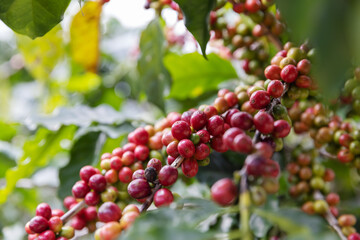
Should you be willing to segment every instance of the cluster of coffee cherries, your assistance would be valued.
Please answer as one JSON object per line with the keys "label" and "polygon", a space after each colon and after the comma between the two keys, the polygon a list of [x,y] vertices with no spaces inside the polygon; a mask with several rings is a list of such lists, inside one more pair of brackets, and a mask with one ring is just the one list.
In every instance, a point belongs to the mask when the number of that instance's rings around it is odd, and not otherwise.
{"label": "cluster of coffee cherries", "polygon": [[28,234],[28,240],[64,240],[71,239],[74,235],[74,228],[67,226],[63,226],[63,222],[61,218],[64,214],[63,210],[57,209],[53,209],[46,203],[42,203],[37,206],[36,211],[36,216],[34,217],[26,224],[25,229]]}
{"label": "cluster of coffee cherries", "polygon": [[[293,154],[296,161],[288,163],[287,168],[289,175],[288,180],[292,185],[290,188],[289,193],[293,198],[297,198],[302,204],[302,210],[309,215],[316,214],[323,215],[330,214],[337,218],[338,224],[344,234],[350,240],[360,239],[360,234],[356,233],[356,229],[353,227],[356,223],[356,219],[354,215],[348,214],[339,215],[339,209],[336,207],[339,203],[340,199],[339,195],[333,192],[330,192],[330,182],[334,180],[335,176],[333,170],[325,167],[319,162],[315,162],[316,151],[305,151],[300,148],[294,150]],[[317,197],[317,192],[321,193],[324,198],[325,199]]]}
{"label": "cluster of coffee cherries", "polygon": [[351,104],[351,111],[350,113],[358,115],[360,114],[360,67],[356,67],[354,71],[354,76],[346,81],[340,99],[343,104]]}
{"label": "cluster of coffee cherries", "polygon": [[178,13],[178,20],[182,20],[183,18],[183,14],[179,6],[175,1],[171,0],[146,0],[145,6],[145,9],[149,9],[151,8],[155,10],[158,15],[161,15],[163,8],[168,7],[169,7]]}

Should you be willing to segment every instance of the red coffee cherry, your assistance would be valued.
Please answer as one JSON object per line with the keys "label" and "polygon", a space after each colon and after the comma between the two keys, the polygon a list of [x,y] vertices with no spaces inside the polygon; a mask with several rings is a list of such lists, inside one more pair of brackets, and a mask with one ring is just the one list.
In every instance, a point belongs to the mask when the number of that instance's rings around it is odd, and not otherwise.
{"label": "red coffee cherry", "polygon": [[188,123],[184,121],[176,121],[172,126],[171,130],[172,136],[176,139],[180,141],[180,140],[185,139],[190,137],[191,133],[191,129]]}
{"label": "red coffee cherry", "polygon": [[261,8],[261,4],[260,0],[246,0],[245,5],[246,10],[252,13],[254,13],[260,10]]}
{"label": "red coffee cherry", "polygon": [[[126,151],[134,152],[134,151],[136,147],[138,145],[132,142],[130,142],[126,144],[123,146],[123,153],[128,152]],[[130,132],[129,136],[131,134]]]}
{"label": "red coffee cherry", "polygon": [[354,159],[354,155],[348,150],[350,149],[342,149],[338,152],[337,156],[338,160],[343,163],[347,163],[352,161]]}
{"label": "red coffee cherry", "polygon": [[302,60],[298,62],[297,66],[297,70],[302,74],[307,75],[310,73],[311,65],[310,61],[306,59],[302,59]]}
{"label": "red coffee cherry", "polygon": [[223,140],[223,137],[221,136],[217,136],[219,137],[213,137],[211,140],[210,145],[212,148],[213,149],[218,152],[225,152],[229,149],[229,145],[228,147]]}
{"label": "red coffee cherry", "polygon": [[207,125],[206,127],[208,132],[213,136],[218,136],[222,134],[224,129],[224,122],[223,118],[217,115],[215,115],[208,120]]}
{"label": "red coffee cherry", "polygon": [[50,206],[46,203],[41,203],[37,206],[36,211],[36,216],[41,216],[47,219],[50,219],[52,214],[52,211]]}
{"label": "red coffee cherry", "polygon": [[39,235],[37,239],[38,240],[55,240],[55,233],[53,231],[49,230],[45,231],[40,234]]}
{"label": "red coffee cherry", "polygon": [[231,205],[235,201],[238,194],[237,188],[233,182],[230,178],[225,178],[217,181],[211,188],[211,194],[212,200],[222,206],[226,206]]}
{"label": "red coffee cherry", "polygon": [[266,161],[267,159],[260,155],[254,154],[252,154],[247,157],[245,161],[247,174],[252,175],[256,177],[262,176],[264,173],[264,166],[266,165]]}
{"label": "red coffee cherry", "polygon": [[242,153],[251,153],[252,151],[252,140],[248,135],[244,134],[239,134],[234,138],[233,145],[235,151]]}
{"label": "red coffee cherry", "polygon": [[210,153],[210,148],[208,147],[209,146],[203,143],[201,143],[197,146],[196,147],[194,156],[196,160],[202,160],[208,157]]}
{"label": "red coffee cherry", "polygon": [[155,206],[159,208],[160,207],[166,206],[170,205],[173,201],[174,199],[173,195],[171,191],[165,188],[161,188],[163,189],[159,189],[154,195],[154,202]]}
{"label": "red coffee cherry", "polygon": [[263,142],[259,142],[255,144],[254,147],[256,149],[256,153],[261,155],[266,158],[271,158],[273,154],[274,150],[273,149],[268,143]]}
{"label": "red coffee cherry", "polygon": [[123,167],[119,172],[119,176],[118,176],[120,181],[124,183],[130,183],[132,179],[132,175],[133,173],[131,169],[127,167]]}
{"label": "red coffee cherry", "polygon": [[96,206],[100,201],[100,195],[98,193],[94,192],[90,192],[86,194],[85,199],[85,203],[89,206]]}
{"label": "red coffee cherry", "polygon": [[167,154],[175,158],[179,156],[178,147],[178,142],[176,141],[174,141],[169,144],[168,145],[166,149]]}
{"label": "red coffee cherry", "polygon": [[312,83],[312,82],[311,78],[305,75],[300,75],[300,77],[299,75],[295,81],[295,85],[298,87],[303,88],[310,88]]}
{"label": "red coffee cherry", "polygon": [[349,235],[347,239],[350,240],[360,240],[360,234],[358,233],[353,233]]}
{"label": "red coffee cherry", "polygon": [[166,146],[171,143],[171,142],[175,140],[175,139],[172,134],[171,131],[171,130],[166,131],[165,129],[166,132],[162,135],[162,143],[165,147]]}
{"label": "red coffee cherry", "polygon": [[340,198],[338,194],[334,193],[331,193],[327,195],[326,198],[327,203],[331,206],[335,206],[336,205],[340,202]]}
{"label": "red coffee cherry", "polygon": [[145,170],[141,169],[140,169],[138,170],[137,170],[133,173],[132,178],[132,180],[138,179],[142,179],[146,180],[145,174]]}
{"label": "red coffee cherry", "polygon": [[55,217],[51,217],[48,222],[49,228],[52,231],[56,233],[60,232],[63,225],[63,223],[59,216],[53,216]]}
{"label": "red coffee cherry", "polygon": [[264,74],[267,79],[274,80],[280,80],[281,78],[280,79],[281,68],[279,66],[275,65],[271,65],[269,66],[265,69]]}
{"label": "red coffee cherry", "polygon": [[72,188],[72,192],[74,197],[77,198],[84,198],[86,194],[90,191],[88,184],[83,181],[80,181],[76,183],[75,184]]}
{"label": "red coffee cherry", "polygon": [[233,127],[236,127],[241,129],[245,131],[250,129],[253,125],[253,118],[249,113],[245,112],[236,112],[238,113],[234,113],[231,117],[230,125]]}
{"label": "red coffee cherry", "polygon": [[354,215],[348,214],[344,214],[342,215],[338,218],[338,222],[341,227],[346,227],[355,225],[356,221],[356,219]]}
{"label": "red coffee cherry", "polygon": [[188,139],[184,139],[180,141],[178,145],[178,150],[179,154],[185,158],[189,158],[193,156],[195,152],[195,147],[192,141]]}
{"label": "red coffee cherry", "polygon": [[167,118],[169,121],[171,125],[177,121],[180,121],[181,119],[181,114],[176,112],[170,112],[167,116]]}
{"label": "red coffee cherry", "polygon": [[198,165],[197,161],[193,158],[185,158],[181,165],[182,172],[183,170],[184,175],[190,178],[196,176],[196,175],[198,171]]}
{"label": "red coffee cherry", "polygon": [[151,188],[149,184],[146,180],[142,179],[138,179],[131,181],[131,182],[128,186],[128,192],[130,196],[136,199],[141,199],[146,197],[150,195],[151,193]]}
{"label": "red coffee cherry", "polygon": [[134,153],[134,155],[136,159],[140,161],[145,161],[148,157],[149,155],[149,151],[150,152],[148,147],[143,145],[139,145],[135,148]]}
{"label": "red coffee cherry", "polygon": [[96,174],[89,178],[89,184],[90,188],[97,192],[101,192],[105,191],[107,183],[105,177],[103,175],[99,174]]}
{"label": "red coffee cherry", "polygon": [[273,131],[274,127],[274,122],[273,117],[269,114],[265,112],[258,112],[254,117],[254,122],[255,128],[259,131],[264,134],[269,134]]}
{"label": "red coffee cherry", "polygon": [[115,170],[118,171],[120,170],[122,166],[122,162],[120,158],[121,157],[115,156],[111,158],[110,161],[110,167]]}
{"label": "red coffee cherry", "polygon": [[238,99],[235,93],[231,92],[227,92],[229,93],[225,94],[224,98],[226,101],[228,106],[231,107],[235,106],[238,102]]}
{"label": "red coffee cherry", "polygon": [[256,109],[262,109],[266,107],[270,102],[270,96],[267,92],[263,90],[261,90],[254,92],[250,97],[250,103],[251,107],[255,108]]}
{"label": "red coffee cherry", "polygon": [[205,127],[205,126],[207,122],[207,116],[203,111],[199,111],[199,110],[193,113],[190,120],[191,125],[195,130],[199,130]]}
{"label": "red coffee cherry", "polygon": [[175,168],[171,166],[166,166],[162,167],[158,175],[158,178],[160,182],[163,186],[169,186],[175,183],[178,177],[178,170]]}
{"label": "red coffee cherry", "polygon": [[123,157],[122,155],[121,161],[123,165],[128,166],[134,163],[135,161],[135,154],[131,151],[126,151],[125,153],[124,151]]}
{"label": "red coffee cherry", "polygon": [[234,109],[230,109],[223,114],[223,116],[225,123],[230,124],[231,124],[231,119],[232,115],[238,112],[240,112],[240,110],[236,108],[232,108]]}
{"label": "red coffee cherry", "polygon": [[269,95],[275,98],[278,98],[282,96],[284,89],[284,87],[280,80],[274,80],[270,82],[267,88],[267,91]]}
{"label": "red coffee cherry", "polygon": [[124,153],[124,150],[122,148],[119,147],[115,148],[112,152],[112,156],[116,156],[120,158],[121,158],[123,153]]}
{"label": "red coffee cherry", "polygon": [[226,144],[231,150],[235,151],[234,144],[233,146],[234,140],[234,139],[237,135],[245,133],[242,130],[236,127],[232,127],[225,132],[223,136],[223,140],[224,144]]}
{"label": "red coffee cherry", "polygon": [[107,171],[104,176],[106,180],[107,183],[112,184],[116,183],[118,180],[118,172],[113,169],[111,169]]}
{"label": "red coffee cherry", "polygon": [[84,182],[88,183],[89,180],[91,176],[97,174],[101,172],[97,169],[91,166],[85,166],[80,169],[80,174],[79,172],[80,177]]}
{"label": "red coffee cherry", "polygon": [[200,138],[200,142],[204,143],[208,143],[210,140],[210,135],[208,131],[206,130],[201,130],[196,133]]}
{"label": "red coffee cherry", "polygon": [[281,79],[286,82],[289,83],[294,82],[296,79],[298,75],[298,73],[297,68],[293,65],[290,64],[290,65],[285,66],[281,71]]}
{"label": "red coffee cherry", "polygon": [[[191,109],[185,112],[181,115],[181,121],[184,121],[190,125],[190,122],[192,114],[196,111],[195,109]],[[182,139],[177,139],[180,140]]]}
{"label": "red coffee cherry", "polygon": [[70,209],[70,206],[77,203],[76,199],[74,197],[70,196],[69,196],[67,197],[63,200],[63,202],[64,206],[68,209]]}
{"label": "red coffee cherry", "polygon": [[45,218],[41,216],[36,216],[32,218],[29,223],[29,228],[32,232],[37,233],[41,233],[48,229],[49,225],[48,224],[48,220]]}
{"label": "red coffee cherry", "polygon": [[241,13],[245,11],[245,4],[243,3],[237,3],[233,4],[233,11],[237,13]]}
{"label": "red coffee cherry", "polygon": [[84,217],[87,222],[89,222],[93,221],[97,219],[97,211],[96,207],[92,206],[86,208],[84,213]]}
{"label": "red coffee cherry", "polygon": [[52,212],[52,217],[56,216],[60,217],[64,215],[64,211],[63,211],[59,209],[53,209]]}
{"label": "red coffee cherry", "polygon": [[156,158],[152,158],[152,160],[151,158],[147,165],[147,167],[152,167],[156,169],[156,170],[158,174],[161,169],[162,165],[162,164],[160,160]]}
{"label": "red coffee cherry", "polygon": [[134,133],[133,137],[134,141],[135,144],[140,145],[146,145],[149,139],[149,135],[147,131],[143,128],[138,128],[132,133]]}
{"label": "red coffee cherry", "polygon": [[274,126],[273,135],[277,138],[282,138],[287,137],[291,130],[291,127],[289,123],[287,121],[283,120],[277,120],[274,122]]}
{"label": "red coffee cherry", "polygon": [[100,221],[106,223],[114,221],[119,221],[122,215],[121,210],[118,205],[112,202],[104,202],[100,207],[98,211],[98,217]]}
{"label": "red coffee cherry", "polygon": [[211,106],[206,106],[204,109],[204,113],[206,114],[208,119],[215,115],[219,114],[218,113],[215,107],[210,105]]}

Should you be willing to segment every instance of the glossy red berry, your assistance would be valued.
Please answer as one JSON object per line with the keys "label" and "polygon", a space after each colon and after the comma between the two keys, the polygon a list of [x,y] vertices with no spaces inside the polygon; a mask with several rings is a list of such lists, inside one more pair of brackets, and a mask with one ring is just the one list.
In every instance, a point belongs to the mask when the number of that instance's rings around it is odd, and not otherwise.
{"label": "glossy red berry", "polygon": [[90,191],[88,184],[83,181],[80,181],[76,183],[75,184],[72,188],[72,192],[74,197],[77,198],[84,198],[86,194]]}
{"label": "glossy red berry", "polygon": [[157,191],[154,196],[154,203],[156,207],[161,207],[170,205],[173,201],[174,199],[173,195],[171,191],[165,188],[162,188]]}
{"label": "glossy red berry", "polygon": [[67,196],[69,197],[66,197],[63,201],[64,206],[68,209],[70,209],[70,206],[77,202],[75,198],[71,196]]}
{"label": "glossy red berry", "polygon": [[204,143],[208,143],[210,140],[210,135],[208,131],[206,130],[201,130],[196,133],[200,138],[200,142]]}
{"label": "glossy red berry", "polygon": [[89,206],[96,206],[100,201],[100,195],[98,193],[94,192],[90,192],[86,194],[85,199],[85,203]]}
{"label": "glossy red berry", "polygon": [[119,176],[118,176],[120,181],[124,183],[130,183],[132,179],[132,175],[133,173],[131,169],[127,167],[123,167],[119,172]]}
{"label": "glossy red berry", "polygon": [[122,162],[120,158],[121,157],[115,156],[111,158],[110,161],[110,167],[115,170],[118,171],[120,170],[122,166]]}
{"label": "glossy red berry", "polygon": [[180,141],[178,145],[178,150],[179,154],[185,158],[189,158],[193,156],[195,152],[195,147],[192,141],[188,139],[184,139]]}
{"label": "glossy red berry", "polygon": [[182,162],[181,167],[182,170],[184,175],[190,178],[196,176],[196,175],[198,171],[198,165],[197,161],[193,158],[187,158]]}
{"label": "glossy red berry", "polygon": [[196,147],[194,156],[196,160],[202,160],[208,157],[210,153],[210,149],[207,144],[202,143],[196,146]]}
{"label": "glossy red berry", "polygon": [[113,221],[119,221],[121,217],[121,210],[118,205],[112,202],[104,202],[100,207],[98,211],[98,217],[100,221],[105,223]]}
{"label": "glossy red berry", "polygon": [[210,144],[213,149],[218,152],[226,152],[229,148],[229,146],[225,144],[224,140],[223,142],[223,137],[221,136],[217,136],[219,137],[213,137],[211,140]]}
{"label": "glossy red berry", "polygon": [[131,151],[128,151],[124,152],[124,153],[121,159],[123,165],[128,166],[134,163],[135,161],[135,154]]}
{"label": "glossy red berry", "polygon": [[282,96],[284,89],[284,87],[280,80],[274,80],[270,82],[267,88],[267,91],[270,96],[274,98],[278,98]]}
{"label": "glossy red berry", "polygon": [[166,150],[167,154],[175,158],[179,156],[178,147],[178,141],[174,141],[169,144],[168,145],[166,148]]}
{"label": "glossy red berry", "polygon": [[269,114],[265,112],[258,112],[254,117],[254,122],[255,128],[264,134],[268,134],[272,132],[274,128],[274,122],[273,117]]}
{"label": "glossy red berry", "polygon": [[[134,142],[130,142],[126,144],[123,146],[123,153],[127,151],[133,152],[135,149],[137,145],[138,144],[132,143]],[[129,136],[131,134],[130,132]]]}
{"label": "glossy red berry", "polygon": [[54,232],[56,233],[60,232],[63,225],[63,223],[59,216],[53,216],[55,217],[51,217],[48,222],[49,226],[49,229]]}
{"label": "glossy red berry", "polygon": [[172,136],[176,139],[180,141],[180,140],[185,139],[190,137],[191,133],[191,129],[188,123],[184,121],[176,121],[172,126],[171,130]]}
{"label": "glossy red berry", "polygon": [[134,133],[133,140],[134,138],[134,143],[138,145],[146,145],[149,139],[149,135],[147,131],[143,128],[138,128],[132,133]]}
{"label": "glossy red berry", "polygon": [[280,79],[281,68],[279,66],[275,65],[271,65],[269,66],[265,69],[264,74],[267,79],[274,80],[280,80],[281,78]]}
{"label": "glossy red berry", "polygon": [[248,135],[244,134],[238,134],[234,139],[233,143],[234,151],[236,151],[242,153],[251,153],[252,151],[252,140]]}
{"label": "glossy red berry", "polygon": [[119,147],[115,148],[112,152],[112,156],[116,156],[120,158],[121,158],[124,151],[122,148]]}
{"label": "glossy red berry", "polygon": [[342,149],[338,152],[337,156],[338,160],[343,163],[347,163],[352,161],[354,159],[354,155],[348,150],[350,149]]}
{"label": "glossy red berry", "polygon": [[245,5],[246,10],[252,13],[254,13],[260,10],[261,8],[261,4],[260,0],[246,0]]}
{"label": "glossy red berry", "polygon": [[252,154],[247,157],[245,162],[247,174],[252,175],[258,177],[263,175],[264,173],[264,166],[266,165],[266,161],[267,159],[260,155],[254,154]]}
{"label": "glossy red berry", "polygon": [[[196,111],[195,109],[191,109],[185,112],[181,115],[181,121],[184,121],[190,125],[190,122],[192,114]],[[175,135],[174,137],[176,138]],[[180,140],[182,139],[177,139]]]}
{"label": "glossy red berry", "polygon": [[297,66],[297,70],[302,74],[306,75],[310,73],[311,65],[310,61],[306,59],[302,59],[302,60],[298,62]]}
{"label": "glossy red berry", "polygon": [[208,120],[207,125],[206,127],[208,132],[213,136],[218,136],[222,134],[224,129],[224,122],[223,118],[217,115],[215,115]]}
{"label": "glossy red berry", "polygon": [[193,113],[190,120],[191,125],[195,130],[199,130],[205,127],[207,122],[207,116],[203,111],[199,111],[199,110]]}
{"label": "glossy red berry", "polygon": [[245,4],[243,3],[234,3],[233,6],[233,11],[237,13],[241,13],[245,11]]}
{"label": "glossy red berry", "polygon": [[218,113],[215,107],[210,105],[211,106],[206,106],[204,109],[204,113],[206,114],[208,119],[215,115],[219,114]]}
{"label": "glossy red berry", "polygon": [[270,102],[270,96],[267,92],[263,90],[261,90],[254,92],[250,97],[250,103],[251,107],[255,108],[256,109],[262,109],[266,107]]}
{"label": "glossy red berry", "polygon": [[162,165],[162,164],[160,160],[156,158],[152,158],[152,160],[151,158],[147,165],[147,167],[152,167],[156,169],[156,170],[158,174],[161,169]]}
{"label": "glossy red berry", "polygon": [[134,155],[136,159],[140,161],[145,161],[148,157],[149,155],[149,151],[150,152],[148,147],[143,145],[139,145],[135,148],[134,153]]}
{"label": "glossy red berry", "polygon": [[146,180],[142,179],[136,179],[132,181],[131,182],[128,186],[128,192],[130,196],[136,199],[141,199],[146,197],[150,195],[151,193],[151,188],[149,184]]}
{"label": "glossy red berry", "polygon": [[106,179],[103,175],[99,174],[94,174],[89,180],[89,184],[90,188],[97,192],[102,192],[106,189],[106,185],[107,185]]}
{"label": "glossy red berry", "polygon": [[89,180],[91,176],[96,174],[99,173],[100,173],[99,170],[91,166],[85,166],[80,169],[80,177],[84,182],[88,183]]}
{"label": "glossy red berry", "polygon": [[52,217],[56,216],[60,217],[64,215],[64,211],[59,209],[53,209],[52,212]]}
{"label": "glossy red berry", "polygon": [[29,223],[29,228],[32,232],[37,233],[41,233],[48,229],[49,225],[48,224],[48,220],[45,218],[41,216],[36,216],[32,218]]}
{"label": "glossy red berry", "polygon": [[224,144],[226,144],[231,150],[235,151],[234,144],[234,139],[237,135],[245,133],[241,130],[242,129],[236,127],[232,127],[225,132],[223,136],[223,140]]}
{"label": "glossy red berry", "polygon": [[231,107],[235,106],[238,102],[238,99],[235,93],[231,92],[229,92],[225,94],[224,98],[226,101],[228,106]]}
{"label": "glossy red berry", "polygon": [[217,181],[211,188],[211,194],[212,200],[222,206],[227,206],[233,204],[236,199],[238,191],[236,186],[230,178],[225,178]]}
{"label": "glossy red berry", "polygon": [[174,184],[178,177],[178,171],[176,168],[167,165],[167,166],[162,167],[158,175],[158,178],[160,182],[163,186],[169,186],[173,184]]}
{"label": "glossy red berry", "polygon": [[338,194],[334,193],[331,193],[327,195],[326,198],[327,203],[331,206],[335,206],[336,205],[340,202],[340,198]]}
{"label": "glossy red berry", "polygon": [[255,144],[254,147],[256,149],[256,153],[261,155],[266,158],[271,158],[273,154],[274,150],[268,143],[263,142],[259,142]]}
{"label": "glossy red berry", "polygon": [[291,127],[289,123],[287,121],[283,120],[276,120],[274,123],[273,135],[277,138],[282,138],[286,137],[290,133]]}
{"label": "glossy red berry", "polygon": [[50,206],[46,203],[41,203],[37,206],[36,211],[36,216],[41,216],[47,219],[50,219],[52,215],[52,211]]}
{"label": "glossy red berry", "polygon": [[138,179],[142,179],[146,180],[145,175],[145,170],[141,169],[137,169],[139,170],[134,171],[132,176],[132,180]]}
{"label": "glossy red berry", "polygon": [[253,118],[249,113],[245,112],[237,112],[232,115],[230,124],[232,127],[236,127],[246,131],[247,130],[249,130],[253,125]]}
{"label": "glossy red berry", "polygon": [[360,240],[360,234],[358,233],[353,233],[349,235],[347,239],[350,240]]}
{"label": "glossy red berry", "polygon": [[40,234],[39,235],[37,239],[38,240],[55,240],[55,233],[53,231],[49,230],[45,231]]}
{"label": "glossy red berry", "polygon": [[296,79],[298,75],[298,73],[297,68],[293,65],[289,64],[291,65],[286,65],[281,71],[281,79],[286,82],[289,83],[294,82]]}

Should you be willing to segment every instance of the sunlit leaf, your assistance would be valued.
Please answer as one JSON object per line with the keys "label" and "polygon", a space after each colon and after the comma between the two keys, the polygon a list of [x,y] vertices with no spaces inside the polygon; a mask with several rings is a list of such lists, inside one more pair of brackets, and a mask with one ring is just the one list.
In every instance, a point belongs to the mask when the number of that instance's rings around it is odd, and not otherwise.
{"label": "sunlit leaf", "polygon": [[100,16],[102,9],[102,5],[100,1],[87,1],[84,5],[75,16],[71,24],[70,31],[71,39],[70,44],[72,57],[74,61],[78,64],[82,66],[88,71],[96,73],[99,59],[99,51],[100,29]]}
{"label": "sunlit leaf", "polygon": [[76,75],[71,77],[66,87],[68,91],[73,92],[86,93],[95,89],[99,86],[101,82],[101,78],[96,74],[89,72],[88,72],[81,75]]}
{"label": "sunlit leaf", "polygon": [[208,60],[205,60],[199,53],[191,53],[183,55],[170,54],[165,57],[164,62],[166,67],[169,71],[173,80],[173,85],[172,85],[169,97],[180,99],[192,98],[197,97],[203,94],[207,91],[217,89],[217,87],[220,82],[232,79],[237,78],[237,74],[229,61],[221,58],[217,55],[213,53],[208,55]]}
{"label": "sunlit leaf", "polygon": [[0,121],[0,140],[7,141],[11,140],[16,134],[17,133],[17,129],[15,124],[5,123],[7,122]]}
{"label": "sunlit leaf", "polygon": [[0,0],[0,19],[6,24],[13,30],[18,33],[27,35],[32,38],[36,38],[45,34],[62,20],[63,13],[64,13],[70,1],[71,0]]}
{"label": "sunlit leaf", "polygon": [[40,38],[33,40],[25,36],[17,35],[17,41],[18,47],[24,58],[26,67],[34,78],[38,80],[44,80],[48,79],[50,74],[53,70],[54,67],[65,53],[63,44],[61,27],[59,24],[44,36]]}
{"label": "sunlit leaf", "polygon": [[11,169],[7,170],[5,175],[6,181],[6,186],[0,189],[0,204],[4,203],[7,199],[8,195],[12,192],[15,187],[18,180],[24,178],[31,176],[37,169],[46,166],[52,159],[55,155],[61,151],[62,147],[60,146],[61,140],[66,139],[71,139],[74,133],[75,127],[64,127],[55,132],[51,132],[45,129],[39,129],[33,139],[28,140],[23,147],[23,155],[18,162],[17,166]]}

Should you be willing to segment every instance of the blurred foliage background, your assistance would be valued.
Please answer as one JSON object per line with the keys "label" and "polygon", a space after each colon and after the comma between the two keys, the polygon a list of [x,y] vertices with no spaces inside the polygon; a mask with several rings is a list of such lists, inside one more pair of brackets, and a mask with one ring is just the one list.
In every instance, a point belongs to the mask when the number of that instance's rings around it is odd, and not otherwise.
{"label": "blurred foliage background", "polygon": [[[102,5],[96,2],[81,3],[72,1],[61,24],[53,20],[53,28],[48,32],[44,29],[35,29],[30,33],[19,27],[16,32],[28,34],[46,34],[34,40],[24,35],[9,33],[0,42],[0,239],[23,239],[25,235],[24,225],[32,216],[38,203],[46,201],[54,208],[62,208],[61,199],[70,194],[72,184],[78,179],[78,170],[86,164],[98,165],[99,155],[116,147],[126,139],[127,133],[143,123],[152,123],[171,111],[183,111],[189,108],[212,102],[218,88],[226,87],[234,88],[240,81],[247,81],[236,63],[224,59],[213,53],[207,55],[208,61],[204,59],[190,34],[185,35],[185,45],[171,45],[166,38],[166,26],[171,25],[182,33],[186,30],[182,21],[176,24],[176,13],[166,12],[165,20],[155,17],[153,10],[148,10],[151,18],[141,16],[143,9],[126,9],[126,3],[121,13],[128,11],[129,18],[133,14],[145,23],[139,27],[126,27],[117,19],[106,16]],[[292,39],[299,42],[309,38],[318,50],[318,77],[321,88],[330,99],[337,94],[348,74],[350,67],[359,63],[359,20],[360,4],[356,1],[294,1],[278,0],[277,4],[287,21]],[[335,239],[328,231],[320,219],[311,220],[297,211],[278,210],[278,199],[270,199],[267,204],[252,217],[251,227],[260,236],[264,236],[270,228],[272,222],[304,239],[315,236],[319,239]],[[178,193],[185,197],[209,197],[208,183],[225,176],[231,176],[233,171],[241,166],[243,157],[233,153],[212,155],[214,161],[199,173],[198,180],[177,183]],[[339,210],[360,215],[359,200],[359,175],[345,166],[332,161],[327,164],[333,165],[339,180],[335,188],[343,198]],[[200,209],[201,219],[196,218],[186,226],[190,239],[197,239],[200,232],[189,227],[223,210],[208,202],[201,202],[205,209]],[[225,216],[219,215],[222,220],[208,223],[205,230],[211,226],[216,233],[224,231],[239,223],[229,214]],[[136,224],[156,228],[155,224],[167,223],[168,212],[161,210],[155,217],[153,213],[145,216]],[[184,213],[171,209],[171,216],[178,216],[173,221],[181,220]],[[0,19],[3,15],[5,0],[0,0]],[[169,235],[177,233],[176,226],[170,224]],[[281,193],[285,193],[288,187],[284,176]],[[132,239],[143,232],[128,231]],[[59,7],[58,18],[67,5]],[[13,20],[5,18],[4,22],[11,25]],[[290,201],[285,202],[290,207],[296,205]],[[92,239],[84,234],[83,239]],[[231,224],[220,224],[230,220]],[[139,1],[138,7],[146,2]],[[111,1],[106,8],[112,8]],[[202,47],[207,41],[201,40]]]}

